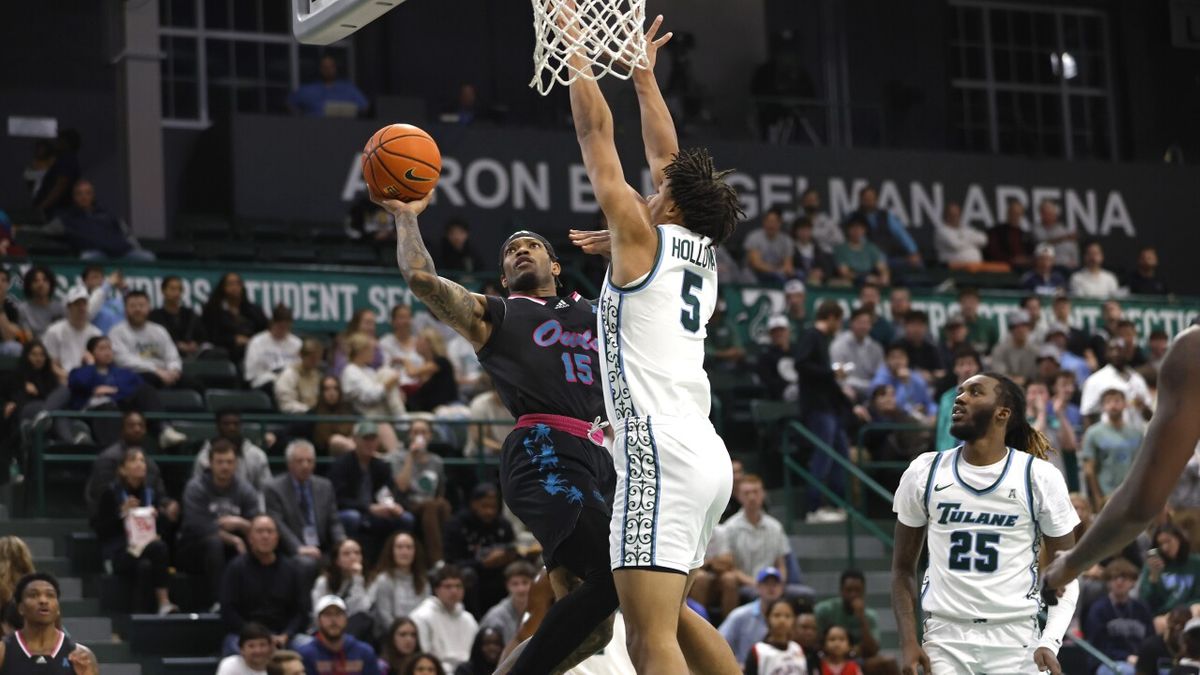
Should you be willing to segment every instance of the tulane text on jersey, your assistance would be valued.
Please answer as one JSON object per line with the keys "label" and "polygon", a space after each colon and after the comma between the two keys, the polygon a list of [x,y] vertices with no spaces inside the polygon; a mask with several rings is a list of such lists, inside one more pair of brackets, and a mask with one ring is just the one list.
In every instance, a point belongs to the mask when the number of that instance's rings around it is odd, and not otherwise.
{"label": "tulane text on jersey", "polygon": [[936,507],[941,513],[937,522],[941,524],[954,523],[975,524],[1004,527],[1014,527],[1017,523],[1020,516],[998,513],[976,512],[961,510],[962,503],[948,503],[938,502]]}

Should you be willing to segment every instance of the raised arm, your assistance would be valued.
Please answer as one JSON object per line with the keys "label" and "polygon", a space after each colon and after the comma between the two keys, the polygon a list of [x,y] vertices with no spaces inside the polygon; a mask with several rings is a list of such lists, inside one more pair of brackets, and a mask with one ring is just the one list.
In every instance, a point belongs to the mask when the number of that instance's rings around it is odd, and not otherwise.
{"label": "raised arm", "polygon": [[643,140],[647,162],[651,171],[652,184],[657,190],[664,180],[664,168],[672,161],[679,150],[677,134],[670,112],[662,95],[654,72],[658,50],[672,39],[673,33],[668,32],[661,37],[656,37],[664,18],[658,15],[645,35],[648,64],[646,69],[634,68],[632,77],[639,103]]}
{"label": "raised arm", "polygon": [[399,269],[415,296],[421,300],[434,315],[469,341],[476,350],[480,349],[491,335],[492,325],[483,319],[487,302],[483,295],[472,293],[459,284],[448,279],[438,276],[432,259],[425,245],[419,229],[417,218],[428,205],[433,193],[420,200],[411,202],[384,199],[375,202],[394,216],[397,236],[397,260]]}

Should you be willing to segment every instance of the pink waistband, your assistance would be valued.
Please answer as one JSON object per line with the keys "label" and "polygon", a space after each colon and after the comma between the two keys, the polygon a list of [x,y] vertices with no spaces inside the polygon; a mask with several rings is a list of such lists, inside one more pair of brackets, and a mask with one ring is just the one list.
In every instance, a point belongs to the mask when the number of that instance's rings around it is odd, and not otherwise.
{"label": "pink waistband", "polygon": [[538,425],[543,425],[590,441],[597,445],[603,446],[604,432],[599,420],[591,422],[565,416],[546,414],[527,414],[518,418],[515,425],[516,428],[526,428]]}

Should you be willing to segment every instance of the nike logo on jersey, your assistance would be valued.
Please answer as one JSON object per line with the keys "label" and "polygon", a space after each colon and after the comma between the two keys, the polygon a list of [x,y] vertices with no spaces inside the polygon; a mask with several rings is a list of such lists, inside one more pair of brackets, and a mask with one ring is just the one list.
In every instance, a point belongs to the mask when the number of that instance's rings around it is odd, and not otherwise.
{"label": "nike logo on jersey", "polygon": [[969,524],[975,524],[1004,527],[1012,527],[1016,525],[1019,516],[1015,515],[981,512],[977,513],[960,509],[962,503],[940,503],[935,506],[941,512],[938,524],[956,523]]}
{"label": "nike logo on jersey", "polygon": [[947,488],[951,487],[952,483],[940,486],[935,487],[934,490],[935,492],[939,492]]}
{"label": "nike logo on jersey", "polygon": [[560,299],[554,309],[557,310],[568,308],[571,306],[562,299]]}

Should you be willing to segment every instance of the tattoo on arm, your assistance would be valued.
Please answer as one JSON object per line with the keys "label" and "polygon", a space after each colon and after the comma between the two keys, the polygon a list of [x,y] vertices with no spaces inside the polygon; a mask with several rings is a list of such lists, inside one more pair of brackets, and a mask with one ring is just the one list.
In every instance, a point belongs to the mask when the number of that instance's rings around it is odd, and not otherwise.
{"label": "tattoo on arm", "polygon": [[469,339],[477,339],[482,321],[482,310],[473,294],[459,284],[438,276],[433,262],[420,233],[416,216],[409,213],[400,213],[395,218],[397,237],[397,258],[399,269],[415,295],[423,302],[436,317]]}

